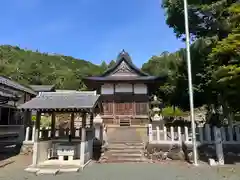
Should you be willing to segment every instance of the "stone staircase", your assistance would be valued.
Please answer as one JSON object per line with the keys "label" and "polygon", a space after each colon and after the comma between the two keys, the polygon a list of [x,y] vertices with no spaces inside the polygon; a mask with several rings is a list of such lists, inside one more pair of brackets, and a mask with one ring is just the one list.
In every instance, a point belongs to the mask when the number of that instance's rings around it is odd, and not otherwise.
{"label": "stone staircase", "polygon": [[144,143],[143,143],[141,138],[137,133],[135,128],[129,127],[117,127],[119,128],[115,128],[112,132],[108,133],[109,139],[107,149],[104,153],[100,160],[101,163],[120,162],[141,162],[145,161],[145,159],[143,155],[144,147]]}

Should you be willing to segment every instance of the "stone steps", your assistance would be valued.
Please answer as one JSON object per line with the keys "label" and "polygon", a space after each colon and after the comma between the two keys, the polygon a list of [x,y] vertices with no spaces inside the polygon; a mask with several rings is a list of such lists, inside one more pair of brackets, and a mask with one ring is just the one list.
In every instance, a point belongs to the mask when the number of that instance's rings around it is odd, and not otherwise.
{"label": "stone steps", "polygon": [[107,149],[112,150],[122,150],[126,149],[133,150],[142,150],[143,149],[143,145],[133,145],[119,144],[109,144],[107,147]]}
{"label": "stone steps", "polygon": [[114,145],[115,146],[119,145],[132,146],[142,146],[143,144],[143,143],[138,141],[134,142],[125,141],[127,142],[121,141],[112,141],[114,142],[108,141],[109,145]]}
{"label": "stone steps", "polygon": [[104,154],[103,159],[102,157],[102,162],[108,163],[113,162],[144,162],[143,153],[144,146],[143,143],[139,142],[134,143],[134,142],[112,142],[108,144],[107,150]]}
{"label": "stone steps", "polygon": [[104,159],[101,161],[99,162],[102,163],[124,163],[131,162],[135,163],[146,162],[146,159],[142,158],[111,158],[109,159]]}
{"label": "stone steps", "polygon": [[142,139],[137,132],[136,128],[128,127],[117,127],[113,129],[108,131],[108,143],[106,149],[108,149],[104,152],[100,162],[107,162],[105,163],[112,162],[141,162],[145,161],[143,157],[144,144],[142,143]]}
{"label": "stone steps", "polygon": [[124,153],[111,153],[111,157],[124,158],[141,158],[142,156],[142,154],[140,153],[130,153],[132,154]]}
{"label": "stone steps", "polygon": [[142,149],[138,148],[139,149],[114,149],[116,148],[112,149],[109,151],[113,154],[119,154],[123,153],[127,154],[125,153],[130,154],[137,154],[135,153],[140,154],[142,153]]}

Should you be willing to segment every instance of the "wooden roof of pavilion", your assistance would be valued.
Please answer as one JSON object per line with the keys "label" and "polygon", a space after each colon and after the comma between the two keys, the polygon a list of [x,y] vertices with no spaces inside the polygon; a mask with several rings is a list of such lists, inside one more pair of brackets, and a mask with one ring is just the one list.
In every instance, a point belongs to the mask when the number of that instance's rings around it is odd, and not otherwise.
{"label": "wooden roof of pavilion", "polygon": [[46,111],[67,110],[80,110],[91,109],[95,107],[97,103],[99,96],[100,95],[87,94],[80,92],[75,92],[71,93],[67,92],[43,92],[38,95],[38,96],[27,102],[19,106],[18,108],[22,110],[29,110]]}

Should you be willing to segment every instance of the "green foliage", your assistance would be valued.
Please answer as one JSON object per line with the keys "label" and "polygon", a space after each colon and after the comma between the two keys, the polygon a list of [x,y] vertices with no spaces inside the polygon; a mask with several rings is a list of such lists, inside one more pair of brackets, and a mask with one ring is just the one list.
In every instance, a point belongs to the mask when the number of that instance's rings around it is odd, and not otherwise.
{"label": "green foliage", "polygon": [[[51,125],[51,116],[41,116],[40,126],[45,128],[46,127],[50,127]],[[34,114],[32,117],[32,121],[36,122],[34,121],[36,121],[36,117]]]}
{"label": "green foliage", "polygon": [[[229,8],[234,4],[234,1],[218,0],[209,0],[205,1],[199,0],[189,0],[188,2],[189,26],[189,30],[192,38],[213,37],[213,36],[224,37],[231,31],[231,20],[229,12]],[[180,37],[184,39],[185,35],[184,11],[183,0],[163,0],[162,6],[166,12],[166,22],[170,27],[174,29],[176,36],[180,38]]]}
{"label": "green foliage", "polygon": [[108,68],[111,68],[117,63],[113,60],[111,60],[108,66]]}
{"label": "green foliage", "polygon": [[164,109],[163,107],[162,114],[164,117],[173,117],[180,116],[184,116],[185,114],[180,108],[176,107],[175,108],[171,107],[165,107]]}
{"label": "green foliage", "polygon": [[[204,100],[206,104],[210,105],[211,103],[215,109],[219,104],[223,105],[225,116],[229,116],[231,112],[240,110],[238,103],[240,101],[239,86],[240,48],[240,3],[235,1],[217,0],[209,0],[205,1],[199,0],[188,0],[189,30],[191,38],[193,41],[191,48],[191,55],[194,90],[194,102],[198,102],[200,100]],[[174,31],[177,37],[184,39],[185,37],[184,8],[182,0],[163,0],[162,5],[166,13],[166,22]],[[180,78],[176,77],[176,82],[180,83],[185,89],[188,85],[185,83],[186,71],[186,63],[183,62],[180,68]],[[219,95],[221,100],[217,99]],[[196,49],[195,46],[201,47]]]}
{"label": "green foliage", "polygon": [[51,125],[51,116],[41,116],[41,121],[40,126],[43,127],[50,127]]}
{"label": "green foliage", "polygon": [[82,83],[82,78],[86,76],[96,75],[100,74],[106,70],[106,66],[98,66],[91,63],[87,61],[67,56],[60,55],[35,52],[28,50],[24,50],[16,47],[5,45],[0,47],[0,74],[11,78],[19,82],[27,85],[32,84],[36,84],[40,85],[42,84],[46,85],[51,84],[55,84],[57,88],[64,89],[75,89],[77,90],[86,88],[83,82]]}
{"label": "green foliage", "polygon": [[[159,87],[158,96],[162,98],[165,104],[169,105],[178,106],[187,111],[189,107],[188,84],[188,79],[186,59],[186,49],[181,49],[174,53],[170,53],[164,52],[159,56],[155,56],[151,58],[148,62],[143,65],[142,69],[146,72],[152,75],[168,75],[167,82]],[[195,106],[201,106],[211,100],[208,98],[202,98],[203,96],[207,97],[210,90],[208,86],[211,75],[206,67],[208,66],[209,62],[205,57],[211,52],[212,42],[211,40],[204,39],[200,39],[191,45],[192,67],[192,77],[194,89],[194,96]]]}
{"label": "green foliage", "polygon": [[[230,58],[235,57],[239,57],[240,55],[240,26],[236,28],[226,37],[226,38],[221,41],[219,41],[216,45],[216,47],[212,49],[212,53],[208,56],[210,56],[210,58],[214,59],[221,62],[220,63],[220,64],[227,63],[229,63]],[[219,64],[219,62],[217,63]],[[227,59],[227,62],[226,61]]]}

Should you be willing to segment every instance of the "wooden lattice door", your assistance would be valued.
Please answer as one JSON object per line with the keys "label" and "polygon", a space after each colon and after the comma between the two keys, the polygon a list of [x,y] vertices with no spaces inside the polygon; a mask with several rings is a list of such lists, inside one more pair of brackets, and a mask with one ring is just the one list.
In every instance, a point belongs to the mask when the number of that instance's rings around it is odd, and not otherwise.
{"label": "wooden lattice door", "polygon": [[115,105],[115,109],[116,115],[132,115],[133,113],[133,103],[116,103]]}

